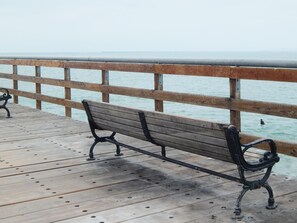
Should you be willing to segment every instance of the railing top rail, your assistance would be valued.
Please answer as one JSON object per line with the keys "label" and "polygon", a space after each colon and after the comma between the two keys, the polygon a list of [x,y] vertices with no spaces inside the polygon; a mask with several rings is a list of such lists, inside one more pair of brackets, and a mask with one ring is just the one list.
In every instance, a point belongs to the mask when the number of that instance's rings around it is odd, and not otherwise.
{"label": "railing top rail", "polygon": [[159,64],[179,64],[192,65],[229,66],[255,67],[260,67],[283,68],[297,68],[297,60],[280,60],[272,59],[274,60],[254,59],[175,59],[153,58],[120,58],[98,57],[56,57],[40,56],[36,57],[32,56],[0,56],[0,60],[53,60],[64,61],[97,62],[103,62],[126,63],[136,63]]}

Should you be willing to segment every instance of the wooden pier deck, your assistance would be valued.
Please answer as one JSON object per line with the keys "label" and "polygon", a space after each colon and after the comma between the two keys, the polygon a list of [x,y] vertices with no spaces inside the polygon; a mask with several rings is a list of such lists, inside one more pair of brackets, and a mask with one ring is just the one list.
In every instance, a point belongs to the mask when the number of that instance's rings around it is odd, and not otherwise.
{"label": "wooden pier deck", "polygon": [[[214,222],[236,222],[232,217],[236,199],[242,186],[236,183],[150,157],[123,148],[124,156],[118,158],[113,155],[115,151],[114,145],[107,143],[97,145],[95,152],[97,160],[90,162],[86,161],[88,150],[93,141],[87,123],[82,122],[9,103],[13,119],[5,119],[5,112],[0,111],[0,222],[61,222],[65,223],[82,222],[113,223],[120,222],[134,223],[165,222],[183,223]],[[269,180],[274,190],[279,207],[275,210],[266,210],[267,195],[264,189],[250,192],[243,199],[242,206],[244,217],[240,222],[297,222],[297,181],[286,177],[273,174]],[[199,158],[199,163],[203,163],[223,172],[236,172],[235,166],[220,162],[174,150],[169,150],[168,156],[179,157],[183,160],[194,163]],[[141,147],[151,151],[160,151],[152,144],[119,135],[120,140],[135,146]]]}

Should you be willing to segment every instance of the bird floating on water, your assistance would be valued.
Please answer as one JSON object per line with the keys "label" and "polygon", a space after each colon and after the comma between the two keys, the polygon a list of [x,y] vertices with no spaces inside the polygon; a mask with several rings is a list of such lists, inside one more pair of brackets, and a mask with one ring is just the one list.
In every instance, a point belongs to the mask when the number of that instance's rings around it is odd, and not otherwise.
{"label": "bird floating on water", "polygon": [[260,119],[260,123],[261,125],[265,125],[265,123],[263,119]]}

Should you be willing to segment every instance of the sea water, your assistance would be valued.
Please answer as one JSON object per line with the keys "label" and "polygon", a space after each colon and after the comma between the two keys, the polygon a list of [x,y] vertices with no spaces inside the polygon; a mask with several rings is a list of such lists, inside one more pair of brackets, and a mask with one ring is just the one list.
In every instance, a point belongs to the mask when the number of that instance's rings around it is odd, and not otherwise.
{"label": "sea water", "polygon": [[[153,58],[170,59],[251,59],[272,60],[276,59],[285,60],[297,60],[297,52],[139,52],[135,53],[127,52],[107,53],[95,53],[57,54],[27,55],[30,56],[60,56],[77,57],[82,56],[87,57],[122,58],[142,58],[149,59]],[[297,119],[292,119],[266,115],[242,112],[242,131],[249,134],[281,140],[291,141],[297,143]],[[279,103],[297,105],[297,83],[292,83],[264,81],[241,80],[241,98],[244,99]],[[189,93],[223,97],[229,97],[229,78],[198,77],[171,75],[164,75],[163,80],[164,86],[164,90],[168,91]],[[225,123],[230,123],[228,110],[176,103],[172,102],[164,102],[164,112],[213,121]],[[111,71],[110,74],[110,85],[153,89],[154,80],[151,74]],[[154,110],[154,100],[115,95],[110,95],[110,102],[115,104],[151,110]],[[71,69],[71,80],[82,81],[93,83],[101,83],[101,72],[97,70],[93,70]],[[275,171],[293,177],[297,177],[297,169],[296,158],[281,155],[281,164],[276,165]],[[101,101],[101,93],[72,89],[72,100],[77,101],[84,99],[89,99]],[[42,77],[62,79],[64,78],[63,68],[49,68],[41,67]],[[64,97],[64,88],[53,86],[42,85],[42,94],[58,97]],[[47,103],[43,103],[43,110],[64,116],[64,107]],[[18,74],[33,76],[35,72],[34,67],[18,66]],[[35,93],[35,84],[23,82],[19,82],[19,89]],[[79,120],[86,121],[86,117],[85,112],[73,109],[73,118]],[[20,104],[32,107],[35,107],[35,101],[30,99],[20,98]],[[12,81],[1,79],[0,87],[12,87]],[[0,65],[0,72],[12,72],[11,66],[4,65]],[[260,125],[260,119],[264,119],[265,125]]]}

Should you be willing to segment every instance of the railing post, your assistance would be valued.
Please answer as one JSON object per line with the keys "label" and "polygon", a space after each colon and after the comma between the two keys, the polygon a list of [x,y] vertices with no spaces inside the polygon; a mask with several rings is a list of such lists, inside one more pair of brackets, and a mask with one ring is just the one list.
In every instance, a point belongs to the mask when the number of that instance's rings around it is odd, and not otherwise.
{"label": "railing post", "polygon": [[[162,91],[163,89],[163,74],[159,74],[155,73],[154,76],[154,90],[157,90]],[[155,100],[155,111],[163,112],[164,110],[164,105],[163,100]]]}
{"label": "railing post", "polygon": [[71,88],[67,86],[71,79],[70,72],[70,68],[64,68],[64,79],[66,83],[66,85],[64,89],[65,89],[65,114],[67,117],[71,117],[72,115],[71,111],[71,107],[68,107],[69,103],[67,103],[67,101],[71,101]]}
{"label": "railing post", "polygon": [[[230,90],[230,99],[240,99],[240,79],[234,79],[230,78],[229,80]],[[230,122],[233,126],[234,124],[238,130],[241,131],[241,116],[240,111],[231,110],[231,107],[230,109]]]}
{"label": "railing post", "polygon": [[[37,109],[41,110],[42,108],[41,101],[42,100],[38,99],[38,96],[42,95],[41,94],[41,84],[36,82],[35,85],[36,91],[36,109]],[[41,77],[41,70],[40,66],[35,66],[35,73],[36,81]]]}
{"label": "railing post", "polygon": [[[102,85],[109,85],[109,71],[107,70],[102,70]],[[109,93],[102,93],[102,101],[105,102],[109,103],[110,102]]]}
{"label": "railing post", "polygon": [[[13,88],[14,90],[18,90],[18,79],[17,81],[16,77],[18,73],[18,70],[17,65],[13,65],[13,76],[12,74],[13,82]],[[15,104],[18,104],[19,100],[18,101],[18,97],[15,93],[13,96],[13,100]]]}

